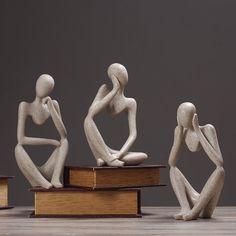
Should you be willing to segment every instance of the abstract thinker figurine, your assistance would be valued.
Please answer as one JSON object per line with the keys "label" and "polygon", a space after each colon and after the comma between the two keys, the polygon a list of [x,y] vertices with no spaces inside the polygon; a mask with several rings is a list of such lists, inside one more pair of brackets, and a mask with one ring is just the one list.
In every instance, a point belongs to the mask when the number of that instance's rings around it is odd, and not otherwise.
{"label": "abstract thinker figurine", "polygon": [[[175,215],[175,219],[184,220],[193,220],[199,217],[206,218],[210,218],[217,204],[223,187],[225,175],[223,167],[223,159],[218,142],[215,128],[211,125],[199,126],[198,119],[195,106],[191,103],[187,102],[180,105],[177,111],[177,121],[178,125],[175,129],[174,138],[174,142],[169,156],[170,174],[170,178],[172,186],[181,207],[181,212]],[[180,148],[183,143],[185,143],[191,152],[196,152],[203,149],[211,161],[215,164],[216,168],[211,175],[200,193],[194,190],[194,189],[178,168],[177,163],[180,157]]]}
{"label": "abstract thinker figurine", "polygon": [[[57,101],[53,100],[48,96],[52,91],[54,87],[54,79],[49,75],[43,74],[38,79],[36,85],[36,99],[31,103],[21,102],[19,106],[18,116],[17,137],[18,143],[15,149],[15,155],[18,166],[33,187],[42,187],[48,189],[52,187],[58,188],[63,187],[60,178],[64,167],[64,163],[68,152],[68,143],[66,130],[62,120],[59,105]],[[46,138],[28,137],[25,134],[25,125],[27,117],[31,117],[33,122],[38,125],[42,125],[51,117],[56,128],[60,136],[60,141]],[[45,164],[39,167],[34,164],[24,147],[26,145],[51,145],[55,146],[55,149]]]}
{"label": "abstract thinker figurine", "polygon": [[[124,165],[137,165],[143,162],[147,157],[146,153],[138,152],[129,152],[130,149],[135,140],[137,135],[136,124],[136,117],[137,105],[135,99],[125,97],[124,90],[128,82],[128,74],[126,68],[120,64],[116,63],[109,66],[107,73],[112,83],[113,87],[110,91],[105,83],[99,89],[96,96],[89,109],[86,117],[84,123],[84,128],[88,143],[97,162],[97,166],[102,166],[107,165],[109,166],[120,167]],[[128,118],[129,132],[129,136],[127,140],[123,146],[120,150],[115,150],[107,146],[100,133],[98,129],[94,120],[95,116],[102,112],[105,110],[112,115],[117,115],[123,112],[127,112]]]}

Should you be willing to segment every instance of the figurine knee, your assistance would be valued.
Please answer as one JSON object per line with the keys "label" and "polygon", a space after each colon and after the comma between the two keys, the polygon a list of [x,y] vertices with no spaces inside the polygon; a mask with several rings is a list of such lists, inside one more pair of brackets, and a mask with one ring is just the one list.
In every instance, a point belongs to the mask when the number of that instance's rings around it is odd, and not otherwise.
{"label": "figurine knee", "polygon": [[24,162],[25,156],[24,158],[23,152],[25,152],[23,147],[21,146],[23,145],[17,144],[15,148],[15,157],[18,164],[18,165],[22,165]]}
{"label": "figurine knee", "polygon": [[184,177],[180,170],[176,167],[171,167],[170,170],[170,177],[171,183],[174,189],[178,188],[178,191],[185,191],[186,193],[186,182]]}
{"label": "figurine knee", "polygon": [[119,159],[125,163],[125,165],[138,165],[140,164],[148,158],[147,154],[143,153],[139,152],[141,153],[130,152],[132,153],[129,153],[123,157]]}
{"label": "figurine knee", "polygon": [[62,139],[61,142],[61,148],[63,145],[64,148],[68,148],[69,147],[69,143],[67,139]]}
{"label": "figurine knee", "polygon": [[220,192],[222,188],[224,183],[225,175],[225,171],[223,167],[219,167],[221,168],[218,168],[219,179],[221,182],[221,184],[219,184]]}
{"label": "figurine knee", "polygon": [[67,153],[68,153],[69,145],[68,140],[67,139],[63,139],[62,141],[61,139],[61,144],[59,148],[59,150],[63,152],[63,154],[62,155],[66,157]]}
{"label": "figurine knee", "polygon": [[146,153],[142,153],[142,158],[141,156],[142,161],[146,161],[144,160],[148,159],[148,155]]}
{"label": "figurine knee", "polygon": [[178,168],[176,167],[171,167],[169,172],[171,177],[179,179],[182,179],[182,177]]}
{"label": "figurine knee", "polygon": [[225,176],[225,172],[223,167],[219,167],[215,170],[217,174],[215,177],[215,181],[217,185],[217,186],[221,191],[222,186],[223,187]]}
{"label": "figurine knee", "polygon": [[218,167],[217,170],[220,176],[224,178],[225,176],[225,171],[223,167]]}

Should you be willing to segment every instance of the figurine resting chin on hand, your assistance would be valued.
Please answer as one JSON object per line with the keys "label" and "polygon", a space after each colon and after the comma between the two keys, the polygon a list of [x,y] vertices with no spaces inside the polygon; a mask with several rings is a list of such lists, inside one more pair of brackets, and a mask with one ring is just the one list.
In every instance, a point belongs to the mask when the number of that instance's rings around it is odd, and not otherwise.
{"label": "figurine resting chin on hand", "polygon": [[[129,98],[125,96],[124,91],[127,85],[128,81],[128,74],[126,68],[122,65],[118,63],[115,63],[110,65],[107,71],[110,80],[112,84],[112,90],[105,84],[101,85],[88,111],[88,113],[84,121],[84,129],[87,139],[88,143],[95,158],[98,166],[104,166],[106,165],[116,167],[121,167],[125,165],[137,165],[141,163],[148,158],[147,154],[140,152],[130,152],[130,148],[131,148],[137,136],[136,120],[137,104],[135,98]],[[115,116],[121,113],[125,112],[128,117],[129,135],[126,141],[120,149],[118,150],[111,148],[106,144],[95,122],[95,117],[104,110],[105,110],[111,115]]]}
{"label": "figurine resting chin on hand", "polygon": [[[42,187],[48,189],[53,187],[58,188],[62,187],[62,184],[60,180],[64,166],[65,160],[67,156],[68,150],[67,132],[62,119],[59,105],[57,101],[52,99],[48,96],[52,91],[54,87],[54,79],[50,75],[44,74],[38,78],[36,85],[36,96],[34,101],[30,103],[26,102],[21,102],[19,106],[18,115],[17,137],[18,143],[15,148],[15,155],[17,163],[21,171],[33,187]],[[28,117],[30,117],[35,124],[40,125],[44,124],[51,117],[61,139],[59,140],[47,138],[31,137],[25,135],[25,125]],[[55,148],[51,155],[45,164],[41,166],[36,166],[31,159],[25,148],[26,145],[53,145]]]}

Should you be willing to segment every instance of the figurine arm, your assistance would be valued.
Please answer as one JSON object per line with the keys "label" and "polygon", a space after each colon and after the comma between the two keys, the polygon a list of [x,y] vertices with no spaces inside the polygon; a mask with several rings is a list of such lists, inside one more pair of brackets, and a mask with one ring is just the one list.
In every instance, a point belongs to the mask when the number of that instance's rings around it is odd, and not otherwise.
{"label": "figurine arm", "polygon": [[27,104],[25,102],[21,102],[18,109],[18,116],[17,133],[17,140],[19,144],[23,144],[24,142],[25,134],[24,130],[25,132],[25,123],[27,116],[26,109],[27,111]]}
{"label": "figurine arm", "polygon": [[221,152],[219,146],[217,138],[217,136],[215,128],[211,125],[207,125],[207,126],[203,128],[204,132],[204,135],[199,126],[197,114],[195,114],[193,118],[193,126],[195,130],[199,137],[200,141],[201,144],[204,150],[212,162],[218,167],[222,167],[223,165],[223,160]]}
{"label": "figurine arm", "polygon": [[43,104],[47,105],[49,105],[47,103],[49,102],[47,101],[52,101],[53,105],[54,106],[57,113],[62,120],[60,108],[58,102],[56,100],[52,100],[50,96],[48,96],[43,99]]}
{"label": "figurine arm", "polygon": [[[92,116],[94,116],[100,112],[102,110],[107,107],[110,102],[114,97],[118,91],[120,87],[118,79],[114,76],[112,78],[113,88],[106,96],[102,98],[102,95],[104,95],[104,91],[106,87],[106,85],[102,85],[99,90],[91,106],[90,106],[88,114]],[[100,99],[102,100],[99,100]]]}
{"label": "figurine arm", "polygon": [[60,118],[62,119],[60,108],[60,107],[57,101],[56,100],[52,100],[53,102],[53,104]]}
{"label": "figurine arm", "polygon": [[56,128],[58,131],[62,139],[65,139],[67,135],[66,129],[63,122],[61,117],[60,110],[58,102],[54,100],[52,101],[50,97],[47,101],[47,103],[51,116]]}
{"label": "figurine arm", "polygon": [[129,99],[127,107],[128,111],[128,116],[129,132],[129,136],[127,140],[123,146],[117,154],[119,159],[121,157],[126,153],[127,153],[134,142],[137,136],[136,120],[137,104],[135,100],[136,99]]}
{"label": "figurine arm", "polygon": [[106,84],[103,84],[103,86],[102,84],[98,90],[97,94],[94,99],[90,107],[92,107],[98,102],[102,100],[110,91],[108,89]]}
{"label": "figurine arm", "polygon": [[56,140],[52,139],[42,138],[28,137],[24,137],[23,142],[20,144],[25,145],[50,145],[59,146],[60,144],[60,142]]}
{"label": "figurine arm", "polygon": [[183,140],[183,127],[179,125],[175,128],[174,135],[174,140],[169,157],[169,161],[168,162],[170,167],[175,167],[178,160],[179,160],[180,156],[180,151]]}
{"label": "figurine arm", "polygon": [[18,144],[23,145],[53,145],[58,146],[60,143],[56,140],[43,138],[27,137],[25,135],[25,123],[27,116],[27,105],[25,102],[21,102],[23,103],[20,103],[18,111],[18,117],[17,134],[17,138]]}

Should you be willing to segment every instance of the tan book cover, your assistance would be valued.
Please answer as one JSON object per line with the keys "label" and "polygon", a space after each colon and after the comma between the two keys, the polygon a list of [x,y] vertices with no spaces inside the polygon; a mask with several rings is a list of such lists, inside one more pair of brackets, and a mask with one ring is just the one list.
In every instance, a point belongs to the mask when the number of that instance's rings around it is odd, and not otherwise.
{"label": "tan book cover", "polygon": [[166,166],[162,165],[148,165],[144,166],[130,166],[118,168],[114,167],[71,167],[69,166],[65,167],[64,176],[64,185],[66,186],[81,187],[94,189],[113,188],[138,187],[157,186],[161,185],[160,182],[160,169]]}
{"label": "tan book cover", "polygon": [[12,208],[12,206],[8,206],[8,180],[14,177],[12,176],[6,176],[0,175],[0,209],[5,209]]}
{"label": "tan book cover", "polygon": [[35,211],[32,217],[140,217],[140,190],[138,189],[107,190],[88,190],[76,188],[70,188],[50,189],[34,188],[30,190],[35,192]]}

